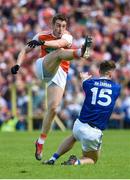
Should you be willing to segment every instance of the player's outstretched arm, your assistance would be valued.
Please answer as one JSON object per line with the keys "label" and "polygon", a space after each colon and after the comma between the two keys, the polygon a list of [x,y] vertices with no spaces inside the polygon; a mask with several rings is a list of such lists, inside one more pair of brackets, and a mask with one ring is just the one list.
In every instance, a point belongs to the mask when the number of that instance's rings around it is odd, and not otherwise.
{"label": "player's outstretched arm", "polygon": [[22,64],[25,58],[26,53],[30,51],[31,49],[27,46],[25,46],[20,52],[18,56],[17,63],[17,64],[12,67],[11,68],[11,73],[13,74],[17,74],[17,73],[20,68],[20,67]]}

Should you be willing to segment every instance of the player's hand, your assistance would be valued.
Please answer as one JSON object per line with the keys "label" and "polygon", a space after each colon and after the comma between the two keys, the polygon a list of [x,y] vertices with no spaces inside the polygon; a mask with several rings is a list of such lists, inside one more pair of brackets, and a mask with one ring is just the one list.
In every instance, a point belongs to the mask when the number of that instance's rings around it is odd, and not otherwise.
{"label": "player's hand", "polygon": [[14,65],[11,69],[11,73],[13,74],[17,74],[18,71],[20,67],[19,65]]}
{"label": "player's hand", "polygon": [[42,41],[32,40],[27,43],[27,45],[31,48],[36,48],[34,47],[39,46],[44,45],[45,41]]}
{"label": "player's hand", "polygon": [[81,71],[80,76],[82,80],[82,81],[90,79],[92,76],[93,75],[91,75],[87,72],[82,72]]}
{"label": "player's hand", "polygon": [[92,37],[91,36],[87,36],[86,39],[86,47],[91,47],[92,43]]}

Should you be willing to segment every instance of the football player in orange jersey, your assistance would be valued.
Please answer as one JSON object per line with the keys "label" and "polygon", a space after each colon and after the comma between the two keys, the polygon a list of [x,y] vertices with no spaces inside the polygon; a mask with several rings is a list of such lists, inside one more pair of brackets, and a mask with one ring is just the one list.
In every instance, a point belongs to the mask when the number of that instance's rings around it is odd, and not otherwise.
{"label": "football player in orange jersey", "polygon": [[52,24],[52,31],[38,33],[31,41],[27,43],[27,44],[21,51],[18,56],[17,64],[12,67],[11,70],[12,74],[17,74],[17,73],[25,58],[26,53],[30,50],[38,46],[42,47],[41,48],[41,58],[37,59],[35,64],[36,70],[36,74],[38,78],[46,82],[48,82],[47,95],[48,93],[47,100],[48,100],[47,105],[48,105],[46,114],[45,114],[42,127],[42,131],[39,138],[37,140],[35,146],[36,144],[36,149],[35,156],[37,160],[41,160],[42,158],[42,151],[45,140],[50,129],[51,124],[56,114],[56,110],[62,99],[66,83],[68,68],[69,70],[69,65],[70,61],[74,59],[75,57],[78,58],[83,57],[87,58],[89,55],[89,49],[92,43],[92,38],[88,36],[87,36],[84,44],[81,49],[70,49],[70,48],[72,44],[72,36],[67,30],[67,19],[64,15],[60,14],[57,14],[57,15],[53,17]]}

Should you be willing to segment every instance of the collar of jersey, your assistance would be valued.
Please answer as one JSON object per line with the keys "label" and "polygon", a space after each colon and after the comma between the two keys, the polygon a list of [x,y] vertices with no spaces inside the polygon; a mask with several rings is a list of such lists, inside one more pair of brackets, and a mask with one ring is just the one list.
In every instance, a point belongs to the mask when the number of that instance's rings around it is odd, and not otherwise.
{"label": "collar of jersey", "polygon": [[98,79],[110,79],[110,78],[103,76]]}

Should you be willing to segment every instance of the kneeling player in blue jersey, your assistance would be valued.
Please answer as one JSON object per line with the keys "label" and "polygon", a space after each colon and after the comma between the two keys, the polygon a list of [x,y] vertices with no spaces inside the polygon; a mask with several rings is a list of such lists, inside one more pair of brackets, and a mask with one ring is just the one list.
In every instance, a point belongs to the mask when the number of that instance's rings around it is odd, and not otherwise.
{"label": "kneeling player in blue jersey", "polygon": [[82,146],[82,158],[78,159],[75,155],[71,155],[68,160],[62,163],[64,165],[90,164],[92,164],[96,163],[99,157],[102,141],[103,132],[102,131],[107,127],[107,123],[110,117],[114,107],[116,100],[118,97],[120,93],[121,86],[117,83],[112,80],[112,76],[116,67],[114,62],[112,61],[105,61],[101,63],[99,68],[100,78],[91,78],[91,75],[88,75],[88,73],[81,73],[81,77],[83,80],[83,89],[85,93],[85,98],[80,114],[78,118],[75,122],[73,128],[73,133],[71,136],[64,140],[64,142],[59,146],[58,150],[48,161],[44,161],[43,164],[50,164],[50,165],[54,164],[57,159],[62,155],[70,150],[73,146],[76,141],[80,141]]}

